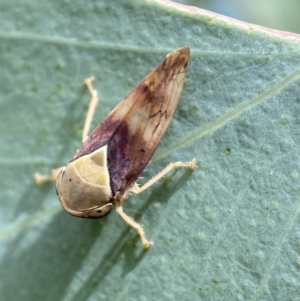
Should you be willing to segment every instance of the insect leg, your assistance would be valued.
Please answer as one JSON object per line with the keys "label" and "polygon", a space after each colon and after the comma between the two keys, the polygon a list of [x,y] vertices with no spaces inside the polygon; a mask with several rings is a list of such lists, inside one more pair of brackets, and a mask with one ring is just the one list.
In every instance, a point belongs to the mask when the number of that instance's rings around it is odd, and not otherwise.
{"label": "insect leg", "polygon": [[115,201],[116,207],[116,212],[122,217],[124,221],[137,231],[142,241],[144,248],[149,248],[153,243],[154,242],[149,242],[146,238],[144,232],[143,227],[138,223],[131,217],[124,213],[122,205],[121,206],[122,201],[118,200]]}
{"label": "insect leg", "polygon": [[65,168],[66,167],[62,167],[52,170],[51,174],[49,175],[43,175],[37,172],[34,175],[34,177],[36,184],[42,184],[49,181],[55,181],[57,177],[61,171],[61,170]]}
{"label": "insect leg", "polygon": [[84,127],[82,134],[82,143],[84,143],[88,137],[88,134],[91,124],[95,111],[96,107],[98,103],[98,97],[97,92],[93,87],[92,83],[95,78],[94,77],[90,77],[86,79],[85,80],[84,82],[88,89],[91,95],[91,98],[85,122]]}
{"label": "insect leg", "polygon": [[166,167],[159,173],[143,185],[144,186],[139,187],[136,185],[132,187],[130,191],[136,194],[138,194],[142,192],[151,186],[159,180],[169,172],[174,169],[180,167],[188,167],[192,169],[195,169],[196,167],[196,159],[191,160],[193,161],[187,162],[179,162],[171,163]]}
{"label": "insect leg", "polygon": [[[91,95],[91,98],[88,111],[85,122],[84,127],[82,134],[82,143],[84,143],[88,137],[88,134],[93,117],[98,101],[98,97],[97,92],[93,87],[92,82],[94,79],[94,77],[90,77],[86,79],[85,79],[84,83],[85,83]],[[50,181],[55,181],[57,177],[60,172],[64,167],[59,167],[59,168],[52,170],[51,174],[47,175],[43,175],[37,172],[34,175],[35,183],[40,184]]]}

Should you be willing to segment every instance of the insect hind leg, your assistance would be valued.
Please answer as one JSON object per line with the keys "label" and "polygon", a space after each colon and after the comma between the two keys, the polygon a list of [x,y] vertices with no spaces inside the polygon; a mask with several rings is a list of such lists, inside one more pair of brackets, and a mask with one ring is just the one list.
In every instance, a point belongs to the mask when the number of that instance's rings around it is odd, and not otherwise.
{"label": "insect hind leg", "polygon": [[93,77],[88,77],[90,78],[86,78],[84,82],[88,89],[90,93],[91,97],[90,103],[85,122],[82,134],[82,143],[83,143],[87,140],[89,131],[97,105],[99,100],[97,92],[94,88],[92,82],[96,79]]}
{"label": "insect hind leg", "polygon": [[171,163],[167,166],[159,173],[143,185],[144,186],[138,187],[138,185],[134,185],[131,189],[131,192],[138,194],[146,190],[147,189],[163,177],[169,172],[176,168],[181,167],[188,167],[192,169],[195,169],[196,167],[196,160],[194,157],[194,159],[188,162],[179,162]]}
{"label": "insect hind leg", "polygon": [[[86,78],[84,82],[88,89],[91,95],[91,98],[83,130],[82,135],[82,143],[84,143],[88,137],[88,133],[90,129],[91,123],[92,122],[96,107],[98,103],[98,97],[97,92],[93,87],[92,82],[93,82],[95,78],[93,77],[88,77],[90,78]],[[46,182],[54,182],[61,171],[65,167],[59,167],[59,168],[52,170],[51,174],[45,175],[41,174],[37,172],[34,175],[34,179],[37,185],[38,184],[42,184]]]}

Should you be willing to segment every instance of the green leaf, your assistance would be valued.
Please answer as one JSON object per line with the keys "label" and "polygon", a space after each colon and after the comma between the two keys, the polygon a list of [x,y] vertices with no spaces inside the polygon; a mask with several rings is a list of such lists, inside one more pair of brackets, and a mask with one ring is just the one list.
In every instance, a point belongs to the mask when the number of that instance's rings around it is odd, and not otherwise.
{"label": "green leaf", "polygon": [[[1,300],[199,300],[297,300],[300,292],[300,176],[299,146],[300,142],[300,49],[299,36],[259,27],[196,9],[173,4],[172,2],[131,0],[121,1],[0,1],[0,97],[1,115],[0,122],[1,186],[0,205],[0,288]],[[143,194],[130,197],[124,204],[124,210],[144,226],[147,237],[155,242],[149,251],[143,250],[137,234],[124,223],[115,212],[100,220],[85,220],[72,217],[63,212],[57,198],[53,184],[38,186],[33,181],[34,172],[48,173],[53,168],[66,164],[80,145],[81,132],[89,100],[83,81],[87,76],[96,75],[95,84],[101,99],[93,125],[97,125],[132,88],[163,59],[166,53],[187,44],[192,53],[185,87],[173,121],[153,159],[142,176],[149,179],[171,161],[197,159],[197,168],[194,172],[184,169],[176,170]]]}

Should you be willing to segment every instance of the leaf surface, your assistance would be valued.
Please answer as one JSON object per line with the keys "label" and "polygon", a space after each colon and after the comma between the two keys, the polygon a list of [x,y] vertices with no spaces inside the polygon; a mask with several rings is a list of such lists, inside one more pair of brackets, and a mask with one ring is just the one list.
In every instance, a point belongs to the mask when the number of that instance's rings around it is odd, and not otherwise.
{"label": "leaf surface", "polygon": [[[33,1],[0,0],[0,99],[1,113],[0,124],[1,204],[0,221],[0,300],[192,300],[296,300],[300,292],[299,278],[300,258],[299,180],[300,54],[299,36],[251,25],[194,8],[186,7],[166,1]],[[145,253],[135,232],[126,225],[115,212],[100,220],[83,220],[69,216],[61,209],[52,184],[36,187],[32,176],[35,171],[47,173],[53,168],[66,164],[80,146],[81,132],[89,100],[83,81],[87,76],[96,75],[95,84],[101,99],[93,125],[97,125],[131,89],[171,51],[188,44],[192,54],[184,90],[172,123],[154,157],[142,175],[141,183],[154,175],[171,161],[186,161],[197,157],[197,169],[193,172],[181,169],[172,173],[142,195],[130,196],[123,209],[144,226],[147,237],[154,241],[154,246]]]}

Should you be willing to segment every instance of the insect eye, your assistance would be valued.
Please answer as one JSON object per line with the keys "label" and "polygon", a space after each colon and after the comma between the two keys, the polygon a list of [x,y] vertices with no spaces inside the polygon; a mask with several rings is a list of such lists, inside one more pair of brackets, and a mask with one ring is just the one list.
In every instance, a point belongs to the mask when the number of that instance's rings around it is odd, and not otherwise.
{"label": "insect eye", "polygon": [[97,207],[90,211],[89,212],[88,217],[91,218],[100,218],[106,216],[111,210],[113,206],[112,203],[109,203],[100,207]]}

